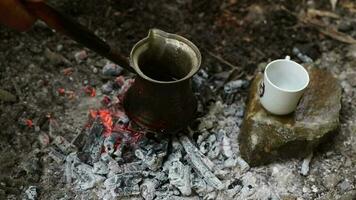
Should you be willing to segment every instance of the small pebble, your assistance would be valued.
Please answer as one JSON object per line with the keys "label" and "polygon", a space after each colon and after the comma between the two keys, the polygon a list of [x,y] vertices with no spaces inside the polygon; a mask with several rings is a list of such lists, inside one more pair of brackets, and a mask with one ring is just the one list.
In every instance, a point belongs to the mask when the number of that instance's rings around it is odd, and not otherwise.
{"label": "small pebble", "polygon": [[76,52],[74,56],[76,61],[79,63],[80,63],[88,57],[88,55],[86,51],[85,50],[81,50],[83,51]]}
{"label": "small pebble", "polygon": [[120,75],[120,73],[124,70],[121,67],[115,64],[111,63],[108,62],[103,68],[102,70],[102,74],[106,76],[116,76]]}
{"label": "small pebble", "polygon": [[102,85],[101,89],[103,94],[110,94],[113,90],[113,82],[109,81],[108,82]]}

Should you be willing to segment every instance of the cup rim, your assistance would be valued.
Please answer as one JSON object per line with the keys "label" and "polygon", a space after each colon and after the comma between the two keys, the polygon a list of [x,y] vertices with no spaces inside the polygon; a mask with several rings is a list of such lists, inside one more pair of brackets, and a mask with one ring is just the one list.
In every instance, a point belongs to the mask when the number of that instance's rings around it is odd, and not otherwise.
{"label": "cup rim", "polygon": [[201,66],[201,54],[199,50],[196,45],[187,39],[182,36],[165,32],[154,28],[155,29],[150,29],[149,34],[155,33],[156,34],[162,35],[170,39],[174,39],[184,43],[190,47],[193,50],[197,57],[197,64],[191,68],[191,70],[183,77],[177,80],[171,81],[164,81],[156,80],[148,76],[141,71],[140,67],[137,62],[137,57],[136,53],[138,50],[143,51],[141,48],[146,44],[149,39],[149,35],[146,37],[137,42],[132,49],[130,53],[130,59],[131,65],[140,77],[146,80],[151,82],[163,84],[167,84],[178,83],[191,78],[193,76],[198,72]]}
{"label": "cup rim", "polygon": [[[278,59],[268,63],[264,71],[264,76],[268,82],[270,84],[274,87],[281,91],[286,92],[292,93],[297,92],[303,91],[309,84],[310,80],[309,74],[308,72],[303,66],[296,62],[292,60],[286,59]],[[307,80],[305,84],[301,87],[297,89],[291,90],[290,89],[286,89],[279,87],[272,82],[269,78],[267,74],[267,71],[270,66],[277,62],[288,62],[293,64],[298,67],[303,71],[306,76]]]}

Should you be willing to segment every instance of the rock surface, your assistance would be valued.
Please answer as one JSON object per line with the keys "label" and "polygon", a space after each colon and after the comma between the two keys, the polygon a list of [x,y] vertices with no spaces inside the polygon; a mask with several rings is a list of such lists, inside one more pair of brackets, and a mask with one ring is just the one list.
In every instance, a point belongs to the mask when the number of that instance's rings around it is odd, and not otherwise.
{"label": "rock surface", "polygon": [[341,88],[338,82],[331,74],[326,71],[314,68],[309,71],[310,79],[310,83],[301,100],[295,112],[291,114],[283,116],[278,116],[268,113],[261,105],[258,96],[257,87],[262,79],[262,74],[258,74],[252,84],[250,89],[249,100],[240,136],[239,137],[240,148],[242,156],[250,165],[255,166],[268,163],[280,159],[295,157],[307,156],[320,143],[338,128],[339,122],[339,112],[341,108]]}

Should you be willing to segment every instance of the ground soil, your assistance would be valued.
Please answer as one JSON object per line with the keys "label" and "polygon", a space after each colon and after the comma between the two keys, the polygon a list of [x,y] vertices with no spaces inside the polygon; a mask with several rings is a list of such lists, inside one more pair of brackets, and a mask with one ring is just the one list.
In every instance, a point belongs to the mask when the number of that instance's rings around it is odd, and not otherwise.
{"label": "ground soil", "polygon": [[[185,36],[197,45],[202,53],[203,60],[202,67],[211,74],[236,69],[236,75],[240,75],[244,79],[250,80],[259,69],[259,64],[288,55],[293,55],[292,48],[297,47],[323,68],[332,72],[339,80],[343,88],[343,94],[340,132],[331,144],[325,145],[312,163],[311,178],[305,178],[305,185],[322,185],[322,177],[325,170],[322,166],[323,160],[328,159],[332,164],[339,163],[338,167],[330,167],[342,180],[348,179],[352,186],[343,192],[340,185],[332,189],[325,189],[303,198],[310,199],[323,197],[335,199],[345,193],[355,192],[356,134],[355,120],[356,112],[355,97],[356,47],[332,38],[322,33],[313,25],[302,23],[298,17],[309,8],[332,11],[328,0],[316,1],[281,0],[277,1],[247,0],[177,0],[173,1],[111,0],[98,1],[90,0],[66,0],[60,2],[52,1],[53,4],[91,29],[96,34],[115,46],[125,55],[129,55],[132,46],[140,39],[146,36],[149,29],[153,27]],[[39,189],[39,199],[52,199],[69,198],[73,195],[65,186],[61,173],[57,173],[56,168],[52,166],[53,160],[47,157],[42,145],[43,137],[56,133],[71,139],[74,133],[81,129],[85,124],[88,109],[98,104],[97,100],[87,95],[84,91],[86,84],[96,88],[100,96],[100,86],[108,79],[100,75],[101,68],[105,65],[105,59],[64,36],[54,32],[42,23],[37,23],[30,31],[21,33],[0,26],[0,88],[10,92],[18,98],[15,102],[0,102],[0,199],[20,199],[29,185],[36,185]],[[350,36],[356,37],[355,6],[351,0],[339,2],[335,11],[341,18],[337,19],[321,18],[325,23]],[[84,49],[89,57],[82,62],[75,61],[74,54]],[[58,125],[53,128],[49,126],[49,120],[55,120]],[[69,67],[73,69],[71,74],[66,73]],[[65,88],[65,95],[58,91]],[[31,127],[29,119],[34,123]]]}

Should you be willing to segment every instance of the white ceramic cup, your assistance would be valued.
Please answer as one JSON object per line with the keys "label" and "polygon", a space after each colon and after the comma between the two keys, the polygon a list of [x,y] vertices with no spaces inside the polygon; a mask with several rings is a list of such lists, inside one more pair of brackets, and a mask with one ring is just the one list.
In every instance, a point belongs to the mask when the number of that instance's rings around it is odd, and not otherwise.
{"label": "white ceramic cup", "polygon": [[288,56],[284,59],[275,60],[269,63],[265,69],[264,73],[264,77],[260,84],[259,91],[260,101],[263,107],[272,114],[281,115],[289,114],[295,110],[300,99],[304,91],[309,83],[309,77],[308,73],[303,66],[293,61]]}

